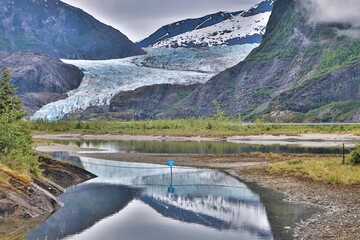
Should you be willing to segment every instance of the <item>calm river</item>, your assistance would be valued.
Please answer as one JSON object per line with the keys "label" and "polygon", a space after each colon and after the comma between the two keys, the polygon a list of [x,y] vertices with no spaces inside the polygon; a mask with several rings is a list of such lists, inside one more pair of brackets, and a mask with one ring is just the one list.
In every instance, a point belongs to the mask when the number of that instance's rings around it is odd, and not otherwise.
{"label": "calm river", "polygon": [[[283,196],[273,191],[251,184],[245,183],[220,171],[212,170],[181,167],[174,167],[171,175],[169,167],[165,165],[129,163],[84,157],[71,157],[64,153],[57,153],[56,156],[80,165],[99,177],[69,188],[59,197],[65,205],[41,224],[26,234],[26,239],[33,239],[116,240],[152,239],[157,240],[204,239],[208,240],[215,239],[291,239],[294,222],[307,218],[317,210],[308,206],[291,204],[283,201]],[[141,150],[141,145],[129,143],[115,146],[106,142],[97,142],[96,146],[87,142],[74,143],[68,142],[68,144],[79,144],[83,147],[98,147],[103,149],[116,151],[134,149],[141,152],[145,152],[149,150],[148,144]],[[159,153],[170,148],[155,144],[150,149],[160,146]],[[183,147],[172,145],[171,152],[175,149],[179,150]]]}

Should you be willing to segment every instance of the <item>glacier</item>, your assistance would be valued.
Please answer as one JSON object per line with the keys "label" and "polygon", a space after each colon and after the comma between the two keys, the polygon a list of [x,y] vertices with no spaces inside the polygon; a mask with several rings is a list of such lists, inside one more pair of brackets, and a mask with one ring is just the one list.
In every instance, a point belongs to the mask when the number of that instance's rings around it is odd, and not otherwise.
{"label": "glacier", "polygon": [[134,90],[140,87],[158,84],[177,84],[188,85],[196,83],[204,83],[218,73],[244,60],[249,53],[260,44],[255,43],[253,44],[248,44],[229,46],[221,46],[201,48],[146,48],[147,55],[132,57],[123,59],[103,60],[62,60],[63,62],[77,66],[84,74],[84,78],[81,84],[78,88],[67,93],[67,97],[65,99],[48,104],[44,106],[31,117],[32,120],[41,119],[52,121],[60,120],[68,114],[75,112],[80,112],[92,106],[104,106],[109,105],[112,98],[118,93],[122,91]]}

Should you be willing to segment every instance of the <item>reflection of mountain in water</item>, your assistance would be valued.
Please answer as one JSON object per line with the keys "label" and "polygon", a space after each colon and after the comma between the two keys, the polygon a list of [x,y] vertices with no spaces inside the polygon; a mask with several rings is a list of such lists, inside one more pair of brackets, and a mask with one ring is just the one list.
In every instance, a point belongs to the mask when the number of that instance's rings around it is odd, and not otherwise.
{"label": "reflection of mountain in water", "polygon": [[37,228],[26,235],[27,239],[60,239],[83,231],[91,227],[102,219],[120,211],[139,194],[141,190],[124,186],[104,184],[87,184],[85,183],[69,189],[60,198],[65,204],[65,206],[59,210],[46,221]]}
{"label": "reflection of mountain in water", "polygon": [[220,230],[228,230],[251,233],[254,237],[271,238],[271,230],[266,213],[258,195],[252,192],[244,183],[240,182],[236,179],[218,171],[187,168],[174,168],[173,180],[173,184],[176,194],[172,195],[167,195],[167,189],[170,184],[170,179],[169,168],[165,166],[133,163],[111,162],[101,160],[86,158],[81,158],[86,169],[100,176],[99,181],[113,182],[146,188],[146,192],[139,199],[144,202],[164,216],[190,223],[197,223],[202,225]]}
{"label": "reflection of mountain in water", "polygon": [[269,223],[267,219],[266,212],[262,205],[255,206],[247,205],[240,201],[238,202],[222,198],[215,198],[211,196],[207,196],[194,198],[189,198],[182,196],[171,196],[167,197],[163,196],[143,196],[139,199],[147,204],[165,217],[169,217],[184,222],[195,223],[220,230],[230,230],[243,233],[244,232],[254,237],[252,239],[271,239],[272,235]]}
{"label": "reflection of mountain in water", "polygon": [[162,182],[167,183],[170,181],[169,174],[164,174],[152,176],[146,176],[142,178],[144,184],[148,186],[146,194],[139,198],[164,216],[190,223],[195,223],[220,230],[229,230],[250,233],[255,238],[259,237],[268,239],[272,236],[270,227],[265,210],[258,195],[252,192],[246,185],[231,177],[219,171],[199,170],[195,172],[178,172],[174,174],[173,178],[175,194],[166,194],[167,187],[155,185]]}

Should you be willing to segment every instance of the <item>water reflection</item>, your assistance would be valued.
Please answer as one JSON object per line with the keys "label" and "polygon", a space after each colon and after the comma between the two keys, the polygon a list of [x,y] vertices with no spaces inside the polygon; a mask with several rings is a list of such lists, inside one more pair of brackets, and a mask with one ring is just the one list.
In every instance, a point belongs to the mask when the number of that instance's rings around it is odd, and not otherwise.
{"label": "water reflection", "polygon": [[61,239],[81,232],[89,228],[90,228],[100,220],[109,216],[121,210],[141,192],[141,190],[117,185],[94,183],[88,183],[69,188],[60,198],[65,204],[64,207],[59,210],[46,221],[25,236],[29,239]]}
{"label": "water reflection", "polygon": [[336,147],[331,148],[327,147],[304,147],[293,145],[271,145],[243,144],[224,142],[186,142],[164,141],[85,141],[63,140],[56,140],[57,143],[76,146],[86,148],[93,148],[102,149],[111,152],[123,152],[146,153],[176,153],[199,154],[224,154],[247,153],[255,152],[272,153],[291,153],[324,154],[338,154],[342,153],[342,148]]}
{"label": "water reflection", "polygon": [[[267,213],[267,206],[263,204],[263,199],[245,184],[230,176],[218,171],[178,167],[173,168],[173,190],[169,194],[170,175],[168,166],[152,164],[127,163],[82,157],[75,161],[80,162],[89,171],[100,177],[70,188],[60,198],[66,205],[37,228],[25,235],[29,239],[100,239],[170,239],[273,239],[277,232],[273,231],[274,224],[283,229],[285,225],[291,225],[298,211],[302,213],[309,213],[305,206],[291,206],[282,202],[281,197],[272,195],[271,208],[282,208],[276,214],[280,216],[281,221],[274,220],[270,222]],[[282,232],[290,239],[292,234]]]}

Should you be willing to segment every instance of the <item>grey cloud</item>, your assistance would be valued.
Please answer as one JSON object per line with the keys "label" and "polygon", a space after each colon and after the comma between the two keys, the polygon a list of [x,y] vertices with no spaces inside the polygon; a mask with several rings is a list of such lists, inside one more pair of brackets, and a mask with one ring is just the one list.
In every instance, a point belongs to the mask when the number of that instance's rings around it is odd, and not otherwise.
{"label": "grey cloud", "polygon": [[138,40],[147,36],[163,25],[186,18],[190,18],[199,17],[207,14],[225,10],[234,11],[245,10],[262,0],[63,0],[64,2],[81,8],[100,20],[118,29],[128,36],[133,40]]}
{"label": "grey cloud", "polygon": [[346,24],[350,24],[354,28],[360,27],[360,0],[300,0],[304,5],[310,12],[310,19],[312,22],[323,23],[333,23],[333,22]]}
{"label": "grey cloud", "polygon": [[360,29],[356,28],[358,29],[352,29],[342,30],[338,30],[337,33],[339,35],[341,35],[356,39],[360,39]]}

